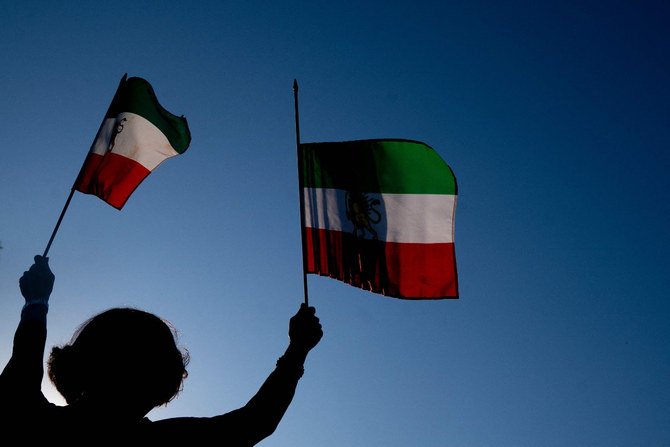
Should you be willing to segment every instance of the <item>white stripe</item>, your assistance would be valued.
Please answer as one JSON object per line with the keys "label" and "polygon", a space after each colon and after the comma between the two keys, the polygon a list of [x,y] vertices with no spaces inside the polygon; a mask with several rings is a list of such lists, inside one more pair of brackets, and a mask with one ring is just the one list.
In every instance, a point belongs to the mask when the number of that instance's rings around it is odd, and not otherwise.
{"label": "white stripe", "polygon": [[[390,242],[419,243],[447,243],[454,242],[454,217],[456,202],[456,195],[426,194],[390,194],[366,193],[364,198],[354,201],[360,205],[355,208],[361,211],[357,213],[350,212],[347,218],[346,191],[337,189],[305,188],[303,192],[305,207],[305,221],[307,227],[353,233],[355,229],[360,237],[371,239],[375,231],[378,239]],[[361,216],[357,230],[352,219],[354,215]]]}
{"label": "white stripe", "polygon": [[140,115],[127,112],[121,112],[116,119],[112,118],[105,119],[93,144],[91,151],[98,154],[103,155],[108,152],[112,137],[116,135],[111,152],[124,156],[140,163],[150,171],[154,170],[163,160],[179,154],[172,147],[168,139],[157,127]]}

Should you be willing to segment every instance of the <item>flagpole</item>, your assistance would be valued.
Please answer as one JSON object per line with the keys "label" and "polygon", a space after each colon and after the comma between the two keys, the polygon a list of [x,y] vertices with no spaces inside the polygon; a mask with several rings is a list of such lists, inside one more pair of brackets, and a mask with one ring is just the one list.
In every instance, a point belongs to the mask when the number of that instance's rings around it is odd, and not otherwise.
{"label": "flagpole", "polygon": [[70,193],[62,210],[58,220],[52,233],[44,252],[42,257],[46,257],[49,251],[51,245],[53,241],[61,223],[75,191],[74,186],[70,192]]}
{"label": "flagpole", "polygon": [[[43,257],[46,257],[57,232],[72,198],[75,192],[76,180],[72,188],[53,231],[43,254]],[[111,103],[105,116],[107,116],[107,114],[112,107],[121,87],[127,79],[127,72],[122,77],[116,91]],[[104,116],[103,120],[100,126],[100,130],[104,124]],[[82,167],[83,170],[83,164]]]}
{"label": "flagpole", "polygon": [[299,111],[298,110],[298,84],[296,79],[294,79],[293,86],[294,100],[295,120],[296,142],[298,173],[299,198],[300,210],[301,243],[302,249],[303,280],[304,298],[304,303],[307,307],[309,304],[308,296],[307,273],[306,239],[305,225],[304,204],[304,195],[303,197],[304,186],[303,177],[301,172],[302,168],[302,159],[300,147]]}

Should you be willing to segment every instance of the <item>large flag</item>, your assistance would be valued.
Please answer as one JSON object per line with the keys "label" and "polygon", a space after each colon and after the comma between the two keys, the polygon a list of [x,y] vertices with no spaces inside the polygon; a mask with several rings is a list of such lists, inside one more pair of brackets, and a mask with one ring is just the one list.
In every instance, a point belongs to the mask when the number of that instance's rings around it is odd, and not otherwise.
{"label": "large flag", "polygon": [[189,147],[191,136],[186,119],[172,114],[160,105],[151,85],[145,79],[124,75],[76,180],[73,188],[83,193],[95,195],[114,207],[120,210],[137,187],[156,167],[166,159],[182,153]]}
{"label": "large flag", "polygon": [[431,147],[419,141],[382,139],[339,142],[302,143],[299,148],[304,220],[306,272],[336,279],[372,292],[403,299],[432,299],[459,298],[454,243],[454,217],[457,194],[457,183],[452,170]]}

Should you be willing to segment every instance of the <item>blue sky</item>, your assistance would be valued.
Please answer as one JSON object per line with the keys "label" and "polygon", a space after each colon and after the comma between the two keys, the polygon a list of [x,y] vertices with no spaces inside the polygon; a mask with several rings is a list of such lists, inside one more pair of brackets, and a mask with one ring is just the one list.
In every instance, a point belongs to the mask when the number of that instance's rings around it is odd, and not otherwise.
{"label": "blue sky", "polygon": [[[309,357],[296,397],[275,434],[263,446],[435,447],[670,446],[669,217],[670,162],[669,7],[667,2],[580,1],[356,2],[72,2],[2,1],[0,19],[0,298],[0,361],[6,363],[22,303],[17,279],[44,248],[122,74],[149,79],[165,108],[188,119],[193,138],[187,152],[160,165],[119,212],[93,196],[76,193],[48,255],[56,280],[50,308],[48,346],[67,342],[77,325],[95,313],[115,305],[132,305],[152,311],[174,322],[192,357],[184,392],[168,406],[151,412],[150,417],[209,416],[236,409],[255,393],[287,345],[287,322],[303,301],[292,82],[299,81],[302,142],[379,138],[417,139],[433,146],[453,169],[459,182],[455,238],[461,297],[457,300],[414,302],[385,298],[326,278],[308,277],[310,300],[322,322],[325,336]],[[60,400],[47,383],[44,390],[55,403]]]}

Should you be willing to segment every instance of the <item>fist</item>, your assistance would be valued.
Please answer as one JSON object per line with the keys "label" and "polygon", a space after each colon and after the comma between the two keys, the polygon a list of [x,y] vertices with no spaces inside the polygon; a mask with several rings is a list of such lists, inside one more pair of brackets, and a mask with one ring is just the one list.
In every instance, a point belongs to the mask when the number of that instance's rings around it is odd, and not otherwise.
{"label": "fist", "polygon": [[33,302],[38,301],[47,303],[52,291],[55,278],[49,267],[47,257],[37,255],[34,258],[35,263],[30,267],[28,271],[25,271],[19,281],[20,289],[23,296],[27,302]]}
{"label": "fist", "polygon": [[309,307],[303,303],[297,313],[290,319],[289,326],[289,335],[291,343],[296,347],[309,351],[318,344],[323,335],[322,327],[318,317],[315,316],[315,307]]}

